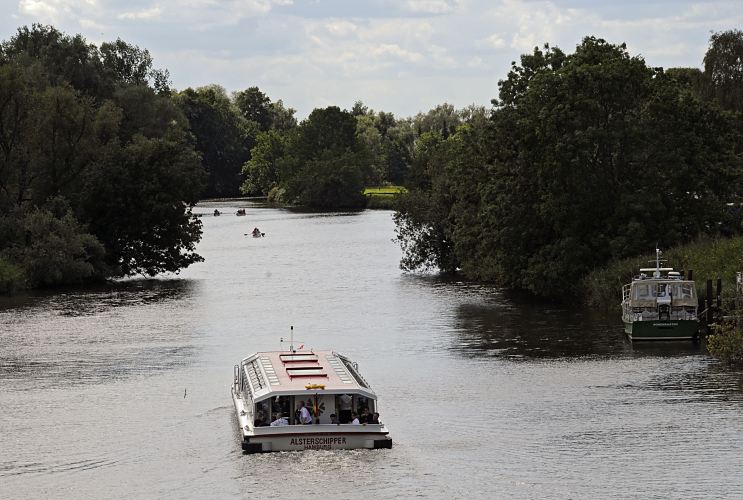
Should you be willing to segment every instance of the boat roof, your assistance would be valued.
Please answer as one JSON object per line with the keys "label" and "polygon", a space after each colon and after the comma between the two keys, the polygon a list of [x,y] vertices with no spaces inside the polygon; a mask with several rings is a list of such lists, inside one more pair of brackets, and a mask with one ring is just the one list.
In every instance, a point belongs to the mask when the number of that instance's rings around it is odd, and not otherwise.
{"label": "boat roof", "polygon": [[259,352],[242,360],[240,369],[244,370],[255,403],[274,396],[304,394],[310,391],[317,393],[339,394],[348,393],[362,394],[376,400],[376,395],[359,372],[356,364],[346,357],[333,351],[299,351],[279,351]]}

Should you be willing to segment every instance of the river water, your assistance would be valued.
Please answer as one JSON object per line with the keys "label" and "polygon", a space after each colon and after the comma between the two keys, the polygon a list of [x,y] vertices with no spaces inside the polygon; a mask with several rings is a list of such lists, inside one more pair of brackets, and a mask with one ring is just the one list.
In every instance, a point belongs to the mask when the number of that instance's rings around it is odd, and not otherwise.
{"label": "river water", "polygon": [[[743,374],[722,367],[691,343],[632,345],[625,340],[618,315],[603,316],[546,305],[525,304],[494,289],[433,276],[401,273],[390,211],[327,214],[299,213],[242,202],[248,216],[234,217],[238,203],[202,204],[204,237],[197,249],[207,260],[173,276],[90,289],[37,293],[0,300],[0,497],[7,498],[297,498],[657,498],[742,497],[743,488]],[[253,351],[279,349],[293,324],[296,338],[307,347],[334,349],[353,358],[380,397],[380,411],[395,443],[391,450],[317,451],[243,456],[229,389],[234,364]],[[245,236],[255,225],[267,234],[262,240]],[[216,206],[224,215],[210,216]]]}

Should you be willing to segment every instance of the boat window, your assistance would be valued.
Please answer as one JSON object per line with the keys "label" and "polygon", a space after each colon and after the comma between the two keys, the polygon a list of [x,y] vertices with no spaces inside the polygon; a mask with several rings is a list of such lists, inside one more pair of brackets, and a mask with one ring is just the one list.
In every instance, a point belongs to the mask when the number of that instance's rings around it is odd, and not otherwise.
{"label": "boat window", "polygon": [[681,285],[681,298],[690,299],[694,298],[694,290],[695,292],[694,285],[691,283],[685,283]]}
{"label": "boat window", "polygon": [[323,367],[298,367],[296,368],[287,368],[286,371],[290,378],[293,377],[322,376],[327,376],[324,372]]}
{"label": "boat window", "polygon": [[667,284],[667,288],[671,296],[675,299],[681,298],[682,296],[681,285],[682,284],[678,283]]}
{"label": "boat window", "polygon": [[265,400],[256,404],[255,407],[254,425],[257,427],[264,426],[268,426],[270,423],[270,414],[270,404],[269,400]]}
{"label": "boat window", "polygon": [[305,354],[284,354],[280,355],[281,361],[285,363],[289,362],[312,361],[318,361],[318,356],[312,353]]}
{"label": "boat window", "polygon": [[634,292],[633,299],[650,299],[656,297],[656,285],[647,283],[639,283],[634,285]]}
{"label": "boat window", "polygon": [[290,409],[290,396],[277,396],[271,400],[272,419],[274,420],[280,416],[287,418],[289,422],[291,420]]}

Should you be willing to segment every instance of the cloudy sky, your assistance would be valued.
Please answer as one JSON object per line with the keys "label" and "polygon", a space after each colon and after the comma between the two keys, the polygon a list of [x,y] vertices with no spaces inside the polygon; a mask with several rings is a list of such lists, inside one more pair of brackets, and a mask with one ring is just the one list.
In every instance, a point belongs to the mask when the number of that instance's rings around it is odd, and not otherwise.
{"label": "cloudy sky", "polygon": [[314,108],[335,105],[349,109],[355,100],[363,100],[370,108],[392,112],[398,117],[409,116],[447,101],[459,108],[470,104],[487,105],[497,94],[497,81],[505,76],[512,60],[546,42],[571,52],[584,35],[596,35],[615,43],[626,42],[631,54],[641,54],[651,66],[701,66],[711,31],[743,27],[743,1],[631,0],[622,1],[574,0],[207,0],[0,0],[0,39],[8,40],[19,26],[35,23],[52,24],[68,34],[81,33],[92,43],[122,39],[151,51],[157,67],[169,69],[174,86],[179,89],[217,83],[232,91],[257,86],[275,100],[297,109],[301,119]]}

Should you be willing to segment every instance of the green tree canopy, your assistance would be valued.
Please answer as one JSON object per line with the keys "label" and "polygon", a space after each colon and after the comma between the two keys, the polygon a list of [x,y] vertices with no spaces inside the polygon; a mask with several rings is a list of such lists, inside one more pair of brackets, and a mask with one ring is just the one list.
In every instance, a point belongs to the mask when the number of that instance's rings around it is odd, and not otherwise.
{"label": "green tree canopy", "polygon": [[730,217],[726,204],[740,199],[741,165],[733,149],[737,138],[729,116],[696,97],[687,85],[627,53],[626,47],[588,36],[570,56],[549,46],[522,57],[500,84],[500,93],[490,121],[474,120],[447,138],[432,139],[418,139],[412,170],[413,188],[399,215],[398,233],[404,248],[422,252],[418,257],[407,253],[404,267],[433,262],[443,270],[460,269],[469,276],[549,297],[575,293],[576,277],[612,258],[634,255],[658,243],[667,247],[704,233],[718,233]]}
{"label": "green tree canopy", "polygon": [[725,109],[733,110],[739,113],[743,112],[743,31],[737,30],[728,30],[715,33],[710,37],[709,46],[704,58],[704,72],[711,83],[714,95]]}
{"label": "green tree canopy", "polygon": [[259,129],[255,123],[244,118],[235,107],[224,89],[216,84],[195,89],[189,88],[177,94],[175,100],[187,118],[194,136],[196,149],[201,153],[203,166],[209,175],[204,197],[230,197],[239,195],[239,189],[242,181],[241,174],[242,166],[250,157],[250,150],[253,146]]}
{"label": "green tree canopy", "polygon": [[152,70],[149,52],[118,40],[99,49],[79,36],[70,37],[51,27],[37,25],[19,29],[17,35],[0,45],[0,227],[0,260],[5,268],[21,274],[31,287],[76,282],[113,275],[175,271],[201,259],[193,250],[201,234],[200,223],[190,212],[204,185],[204,173],[191,141],[187,121],[163,87],[165,73]]}

